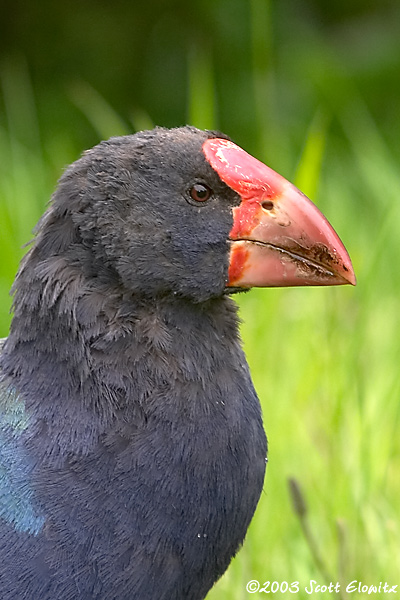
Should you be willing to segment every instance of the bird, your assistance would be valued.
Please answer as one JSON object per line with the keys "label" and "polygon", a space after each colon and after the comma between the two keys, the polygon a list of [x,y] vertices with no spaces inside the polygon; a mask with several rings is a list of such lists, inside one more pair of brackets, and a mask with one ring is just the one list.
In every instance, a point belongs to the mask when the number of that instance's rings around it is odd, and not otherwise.
{"label": "bird", "polygon": [[233,295],[257,287],[356,284],[350,257],[335,231],[316,206],[293,185],[220,132],[186,126],[169,129],[161,127],[104,141],[87,151],[64,172],[23,259],[13,286],[13,315],[9,335],[0,346],[0,587],[3,600],[37,599],[44,600],[203,600],[241,546],[263,489],[268,447],[260,407],[240,340],[238,312]]}

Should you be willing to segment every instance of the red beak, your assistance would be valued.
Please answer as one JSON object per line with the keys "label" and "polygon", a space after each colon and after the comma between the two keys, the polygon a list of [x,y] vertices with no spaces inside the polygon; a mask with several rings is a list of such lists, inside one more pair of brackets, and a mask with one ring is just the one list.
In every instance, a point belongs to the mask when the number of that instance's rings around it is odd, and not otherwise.
{"label": "red beak", "polygon": [[348,253],[333,228],[313,203],[294,186],[281,176],[230,141],[214,137],[203,144],[203,150],[207,160],[223,181],[241,196],[241,204],[233,209],[234,221],[229,237],[231,244],[228,286],[241,288],[308,285],[327,285],[356,284],[356,279]]}

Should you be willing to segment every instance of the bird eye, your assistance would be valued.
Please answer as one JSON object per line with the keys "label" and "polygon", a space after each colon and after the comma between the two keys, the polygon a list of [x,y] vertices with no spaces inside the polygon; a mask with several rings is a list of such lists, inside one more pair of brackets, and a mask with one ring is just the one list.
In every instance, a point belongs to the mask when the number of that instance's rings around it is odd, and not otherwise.
{"label": "bird eye", "polygon": [[190,192],[189,192],[192,199],[197,202],[204,202],[208,200],[211,196],[212,194],[212,190],[207,186],[201,183],[196,183],[191,187]]}

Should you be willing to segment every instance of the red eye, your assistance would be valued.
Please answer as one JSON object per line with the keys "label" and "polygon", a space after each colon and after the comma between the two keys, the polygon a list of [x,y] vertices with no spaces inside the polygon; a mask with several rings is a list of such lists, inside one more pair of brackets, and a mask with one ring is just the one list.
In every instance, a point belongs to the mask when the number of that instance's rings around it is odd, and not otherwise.
{"label": "red eye", "polygon": [[212,193],[211,189],[207,186],[201,183],[197,183],[193,185],[193,186],[190,190],[190,194],[191,198],[197,202],[205,202],[211,197]]}

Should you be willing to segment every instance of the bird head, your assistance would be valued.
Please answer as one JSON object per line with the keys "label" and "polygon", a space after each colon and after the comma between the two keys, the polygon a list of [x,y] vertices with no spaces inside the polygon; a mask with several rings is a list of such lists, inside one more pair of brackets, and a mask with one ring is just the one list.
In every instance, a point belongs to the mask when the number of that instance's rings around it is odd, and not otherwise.
{"label": "bird head", "polygon": [[349,256],[339,238],[323,215],[304,195],[282,177],[248,154],[220,133],[183,127],[170,130],[161,128],[108,140],[88,151],[63,174],[49,210],[39,225],[37,243],[32,253],[45,262],[61,258],[80,272],[85,279],[119,286],[125,291],[151,297],[175,294],[199,302],[231,292],[261,286],[326,285],[356,283]]}

